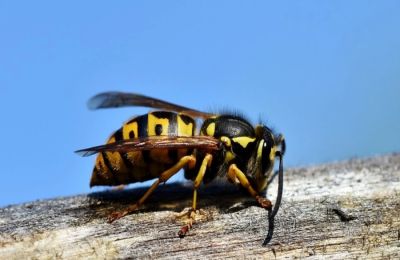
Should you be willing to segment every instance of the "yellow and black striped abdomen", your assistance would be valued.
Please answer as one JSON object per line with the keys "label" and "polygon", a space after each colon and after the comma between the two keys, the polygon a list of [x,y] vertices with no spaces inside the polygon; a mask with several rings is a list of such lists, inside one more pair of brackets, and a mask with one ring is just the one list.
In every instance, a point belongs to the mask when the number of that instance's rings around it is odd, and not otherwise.
{"label": "yellow and black striped abdomen", "polygon": [[[117,152],[101,152],[97,157],[90,184],[91,186],[104,185],[118,185],[144,181],[158,177],[163,171],[169,168],[174,164],[182,157],[192,152],[185,149],[173,150],[157,149],[147,151]],[[172,112],[160,111],[156,111],[140,116],[134,118],[127,122],[108,139],[107,143],[112,143],[118,141],[141,137],[156,136],[190,136],[194,135],[195,127],[195,120],[187,115]]]}

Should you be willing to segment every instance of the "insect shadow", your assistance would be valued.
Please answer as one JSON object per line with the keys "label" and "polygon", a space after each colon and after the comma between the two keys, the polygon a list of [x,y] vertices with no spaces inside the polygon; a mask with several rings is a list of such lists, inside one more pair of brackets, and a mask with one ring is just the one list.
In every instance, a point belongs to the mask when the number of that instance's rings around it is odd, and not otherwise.
{"label": "insect shadow", "polygon": [[[255,200],[247,194],[245,190],[227,183],[221,182],[217,182],[201,187],[198,191],[199,200],[198,201],[199,208],[206,210],[210,207],[216,208],[219,213],[223,214],[236,212],[251,206],[258,206]],[[191,183],[173,183],[162,185],[152,194],[146,202],[137,212],[147,212],[170,211],[180,212],[186,208],[191,207],[193,192],[193,187]],[[126,208],[126,206],[134,204],[146,191],[149,187],[139,187],[137,188],[130,188],[122,190],[109,190],[92,193],[88,195],[90,208],[92,217],[105,218],[112,212]]]}

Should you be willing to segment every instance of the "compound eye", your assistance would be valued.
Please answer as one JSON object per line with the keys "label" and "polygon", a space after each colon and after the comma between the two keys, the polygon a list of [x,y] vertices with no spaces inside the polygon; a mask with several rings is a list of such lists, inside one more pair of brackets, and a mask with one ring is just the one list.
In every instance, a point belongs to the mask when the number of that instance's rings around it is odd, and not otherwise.
{"label": "compound eye", "polygon": [[268,174],[271,168],[272,164],[270,157],[271,149],[272,149],[272,145],[268,140],[264,140],[262,150],[262,172],[266,175]]}

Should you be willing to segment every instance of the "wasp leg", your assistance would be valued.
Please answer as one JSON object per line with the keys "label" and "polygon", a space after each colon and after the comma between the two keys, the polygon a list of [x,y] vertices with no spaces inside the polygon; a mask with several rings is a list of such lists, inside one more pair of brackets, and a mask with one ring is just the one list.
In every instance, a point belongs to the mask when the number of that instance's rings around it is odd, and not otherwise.
{"label": "wasp leg", "polygon": [[204,158],[201,165],[198,173],[195,180],[194,181],[194,185],[193,198],[192,207],[189,211],[188,213],[189,217],[189,221],[187,225],[183,226],[178,233],[179,237],[183,238],[192,227],[195,221],[196,212],[197,206],[197,191],[204,177],[207,167],[211,166],[212,159],[212,155],[211,154],[207,154]]}
{"label": "wasp leg", "polygon": [[124,210],[115,212],[111,214],[108,218],[108,222],[111,223],[116,220],[123,217],[132,212],[138,209],[145,201],[158,186],[159,184],[167,181],[171,177],[188,164],[188,168],[193,168],[196,163],[196,158],[192,155],[188,155],[190,156],[185,156],[180,159],[176,164],[169,169],[160,174],[160,176],[145,193],[135,204],[130,206]]}
{"label": "wasp leg", "polygon": [[251,185],[244,173],[235,165],[237,164],[231,164],[228,170],[228,175],[227,173],[228,179],[229,179],[235,183],[239,182],[256,200],[261,207],[269,210],[273,207],[271,201],[259,195],[254,189]]}

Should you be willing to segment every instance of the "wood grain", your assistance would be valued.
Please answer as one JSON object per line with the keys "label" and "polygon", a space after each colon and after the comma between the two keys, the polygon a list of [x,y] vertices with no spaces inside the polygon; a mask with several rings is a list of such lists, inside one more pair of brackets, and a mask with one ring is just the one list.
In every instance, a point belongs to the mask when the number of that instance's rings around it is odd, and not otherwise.
{"label": "wood grain", "polygon": [[[300,258],[355,258],[400,259],[400,154],[393,154],[384,156],[285,170],[284,196],[281,208],[277,216],[274,237],[267,247],[261,247],[268,225],[266,211],[257,207],[251,198],[231,185],[216,184],[202,188],[199,192],[199,207],[204,210],[194,228],[187,237],[181,239],[176,235],[184,220],[176,217],[177,213],[191,205],[192,190],[190,184],[168,184],[160,187],[141,210],[111,224],[106,223],[107,214],[134,202],[145,189],[133,189],[122,191],[111,191],[39,201],[0,208],[0,259],[51,259],[55,258],[72,259],[159,258],[169,259],[182,258]],[[274,182],[267,195],[274,200],[277,186]]]}

